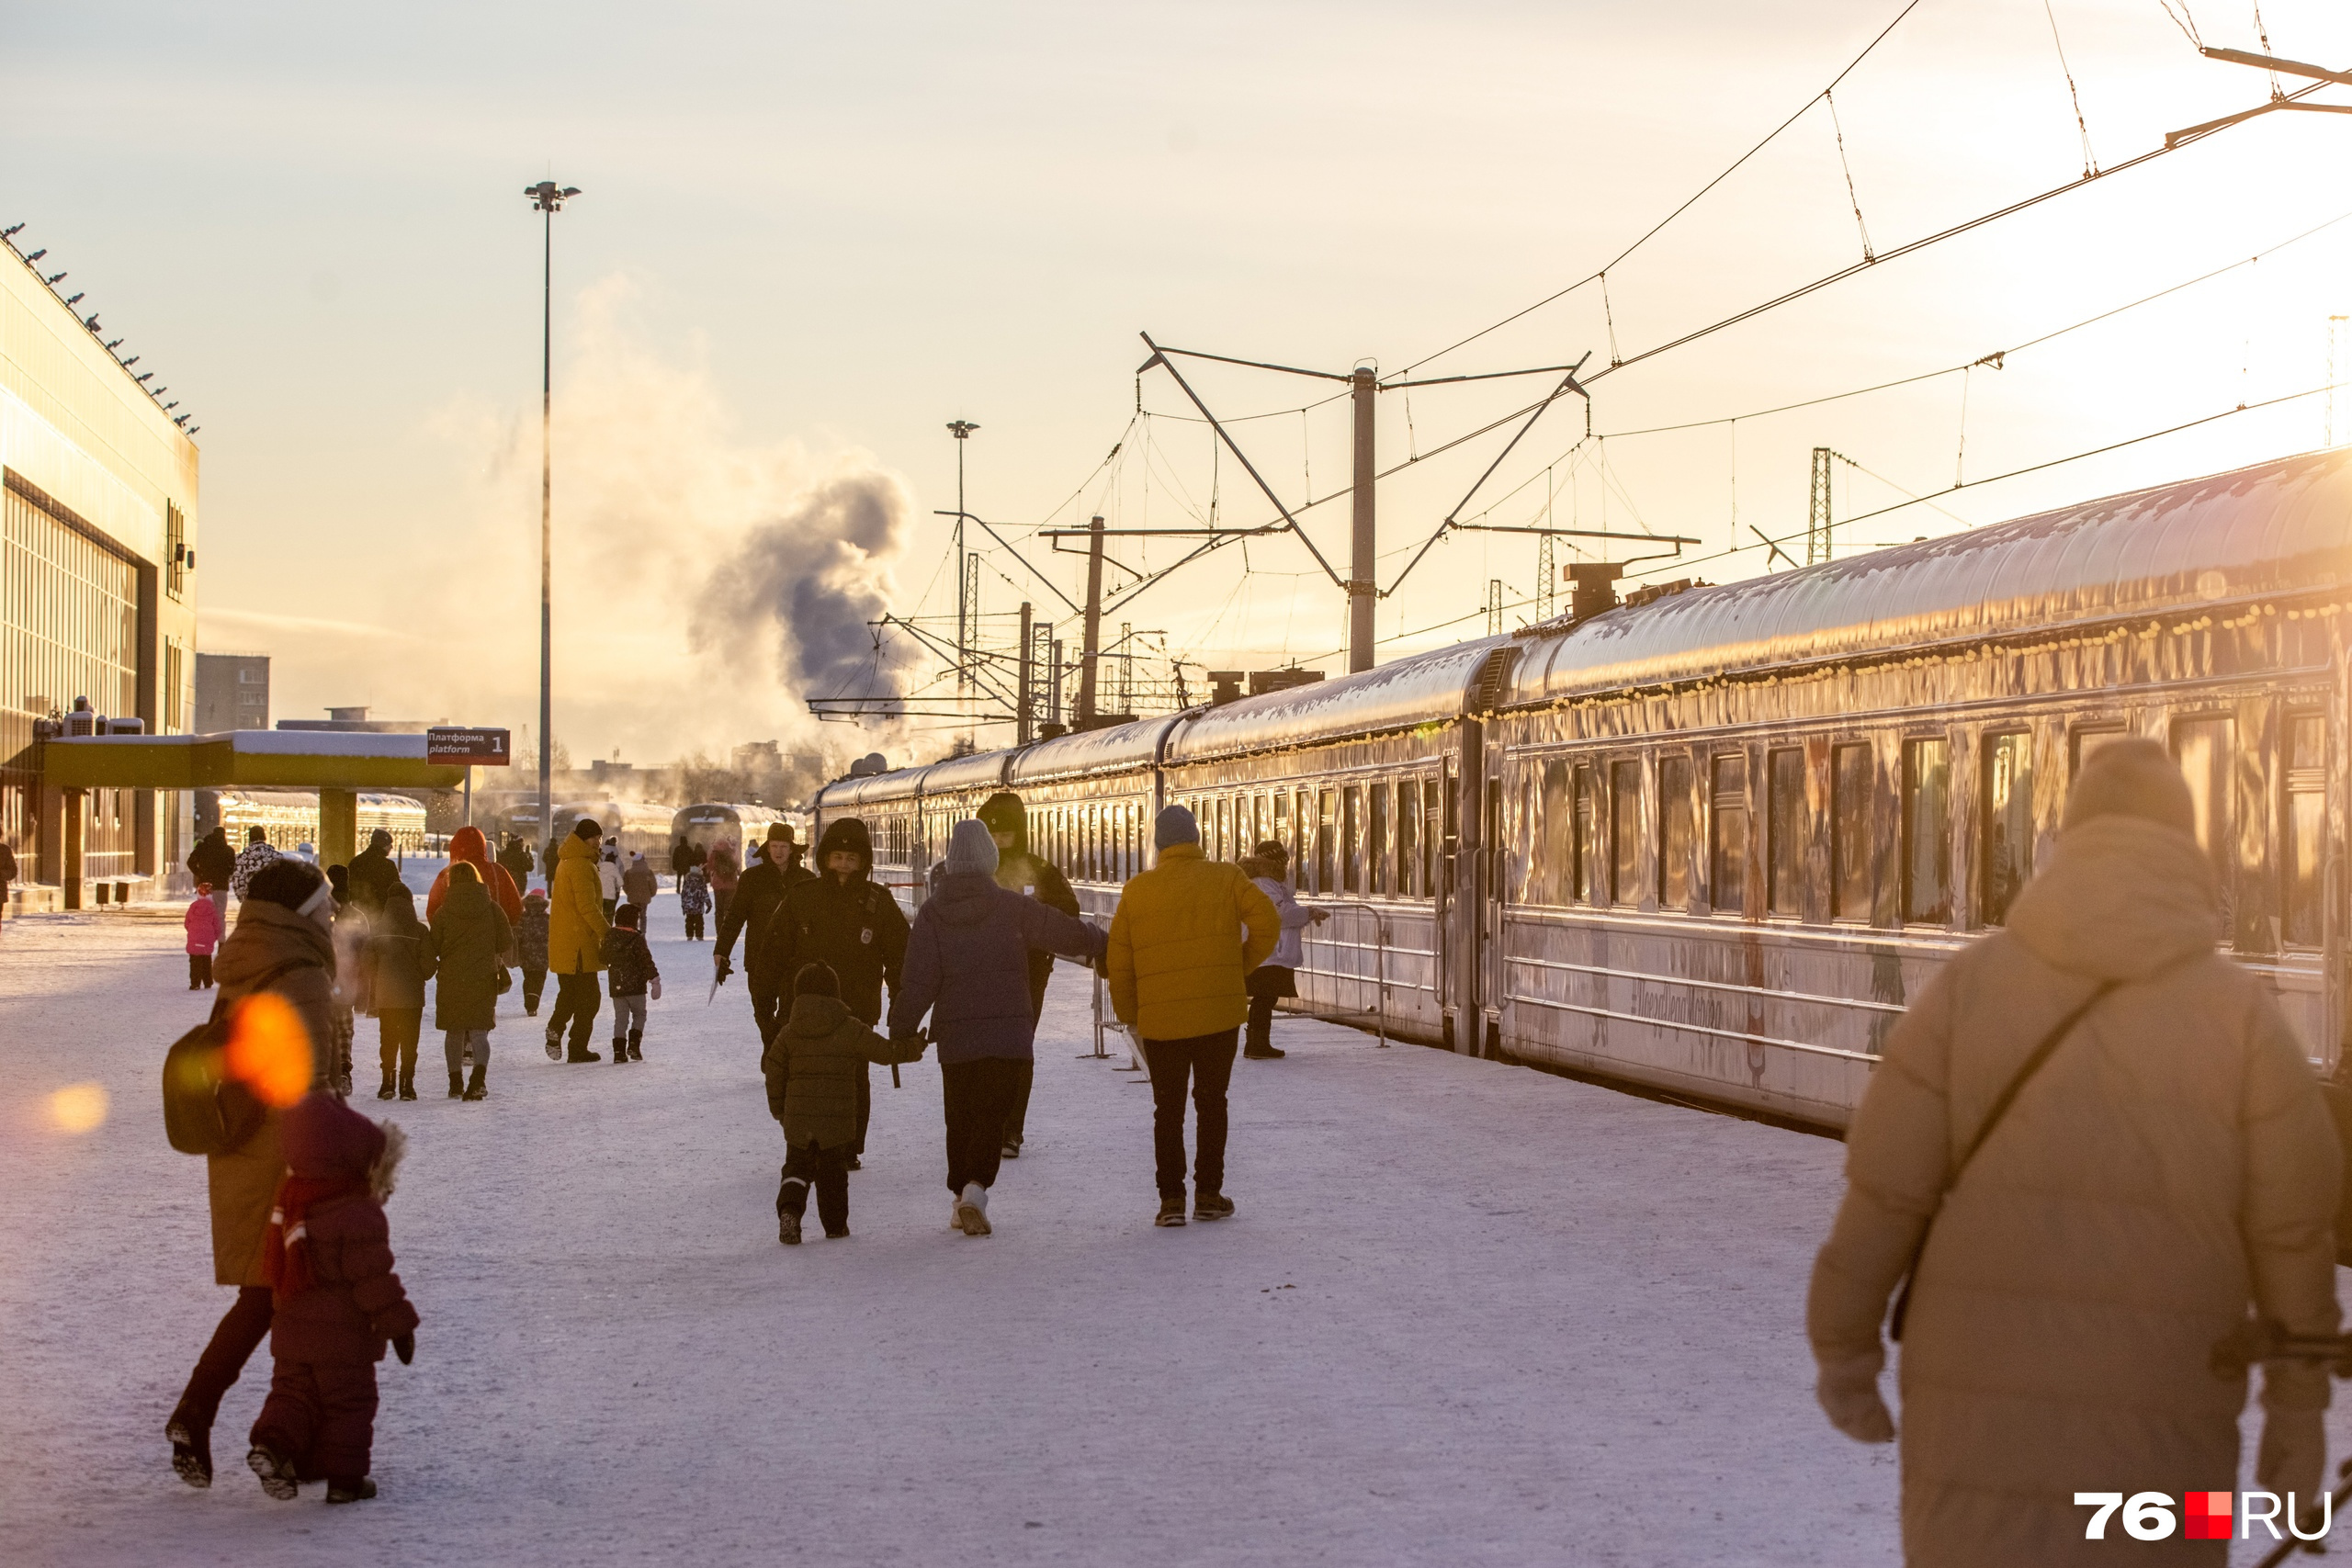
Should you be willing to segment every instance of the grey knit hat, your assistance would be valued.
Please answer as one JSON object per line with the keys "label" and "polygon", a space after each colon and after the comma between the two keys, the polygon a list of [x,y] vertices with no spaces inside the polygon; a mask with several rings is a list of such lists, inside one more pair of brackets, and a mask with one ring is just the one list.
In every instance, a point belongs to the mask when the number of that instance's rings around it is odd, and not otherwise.
{"label": "grey knit hat", "polygon": [[1154,822],[1154,846],[1157,851],[1181,844],[1199,844],[1200,833],[1196,819],[1189,808],[1181,805],[1170,805],[1160,810]]}
{"label": "grey knit hat", "polygon": [[2067,799],[2063,826],[2069,829],[2098,817],[2116,815],[2143,818],[2192,835],[2196,832],[2195,808],[2188,784],[2176,761],[2160,743],[2152,739],[2134,738],[2107,742],[2082,765]]}
{"label": "grey knit hat", "polygon": [[948,874],[995,874],[999,865],[999,852],[992,835],[987,824],[975,818],[968,818],[956,823],[952,830],[944,862],[944,869]]}

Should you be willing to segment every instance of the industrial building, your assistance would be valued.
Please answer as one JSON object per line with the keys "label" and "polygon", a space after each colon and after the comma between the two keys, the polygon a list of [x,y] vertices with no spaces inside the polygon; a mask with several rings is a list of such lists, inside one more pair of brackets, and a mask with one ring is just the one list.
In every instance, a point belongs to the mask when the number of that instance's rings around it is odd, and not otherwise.
{"label": "industrial building", "polygon": [[[180,791],[99,788],[68,794],[42,786],[42,735],[83,699],[109,729],[186,734],[193,716],[197,593],[198,451],[180,422],[118,355],[121,339],[75,312],[11,239],[0,254],[0,828],[35,886],[18,888],[24,903],[52,899],[64,874],[64,817],[70,798],[81,815],[82,876],[118,883],[151,877],[175,865],[187,852],[187,805]],[[71,727],[87,730],[96,721],[86,715]]]}
{"label": "industrial building", "polygon": [[198,652],[196,656],[194,733],[219,733],[238,729],[266,729],[270,728],[270,656],[263,654]]}

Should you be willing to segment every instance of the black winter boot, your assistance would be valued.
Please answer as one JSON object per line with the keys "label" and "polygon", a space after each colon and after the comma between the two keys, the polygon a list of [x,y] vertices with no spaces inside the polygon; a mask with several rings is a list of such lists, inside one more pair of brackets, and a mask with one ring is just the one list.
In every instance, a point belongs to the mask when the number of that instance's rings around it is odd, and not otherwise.
{"label": "black winter boot", "polygon": [[398,1098],[404,1101],[413,1101],[418,1098],[414,1083],[414,1068],[405,1068],[401,1071],[398,1080]]}
{"label": "black winter boot", "polygon": [[628,1059],[634,1062],[642,1061],[641,1051],[642,1030],[632,1030],[628,1035]]}
{"label": "black winter boot", "polygon": [[213,1466],[209,1445],[209,1422],[199,1424],[186,1408],[176,1409],[167,1423],[166,1436],[173,1448],[173,1469],[187,1484],[200,1489],[209,1488],[213,1479]]}
{"label": "black winter boot", "polygon": [[379,1495],[377,1485],[371,1477],[363,1477],[356,1480],[330,1480],[326,1502],[332,1505],[340,1505],[373,1499]]}
{"label": "black winter boot", "polygon": [[460,1071],[452,1068],[449,1072],[448,1098],[461,1098],[465,1091],[464,1080]]}
{"label": "black winter boot", "polygon": [[612,1047],[612,1059],[616,1065],[624,1065],[628,1059],[628,1043],[625,1035],[616,1035]]}
{"label": "black winter boot", "polygon": [[486,1099],[486,1064],[477,1061],[472,1067],[470,1080],[463,1093],[463,1100],[469,1101],[479,1101]]}
{"label": "black winter boot", "polygon": [[393,1099],[396,1092],[396,1077],[393,1068],[384,1068],[382,1075],[382,1081],[376,1097],[380,1100],[388,1100]]}

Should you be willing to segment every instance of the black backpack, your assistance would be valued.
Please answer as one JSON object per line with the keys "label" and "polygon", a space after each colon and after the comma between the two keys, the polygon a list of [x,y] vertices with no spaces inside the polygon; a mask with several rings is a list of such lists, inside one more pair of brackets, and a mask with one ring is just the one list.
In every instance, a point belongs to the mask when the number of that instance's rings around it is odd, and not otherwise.
{"label": "black backpack", "polygon": [[[266,1111],[245,1085],[224,1077],[220,1067],[231,1035],[225,1018],[229,998],[217,998],[206,1022],[184,1034],[167,1049],[162,1077],[165,1133],[172,1149],[192,1155],[227,1154],[245,1145],[260,1128]],[[311,959],[286,963],[266,971],[246,995],[256,994],[295,968],[316,965]]]}

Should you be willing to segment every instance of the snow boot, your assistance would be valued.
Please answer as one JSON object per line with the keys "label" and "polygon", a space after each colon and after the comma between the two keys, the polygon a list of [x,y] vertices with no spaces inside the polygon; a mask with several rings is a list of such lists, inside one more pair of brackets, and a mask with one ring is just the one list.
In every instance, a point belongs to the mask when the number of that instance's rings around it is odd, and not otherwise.
{"label": "snow boot", "polygon": [[850,1171],[858,1171],[863,1169],[862,1155],[854,1152],[846,1160],[846,1169]]}
{"label": "snow boot", "polygon": [[956,1220],[966,1236],[984,1236],[993,1233],[986,1213],[989,1195],[988,1190],[976,1181],[966,1184],[956,1202]]}
{"label": "snow boot", "polygon": [[641,1046],[642,1030],[632,1030],[629,1034],[628,1043],[628,1059],[633,1062],[642,1062]]}
{"label": "snow boot", "polygon": [[1285,1057],[1287,1053],[1268,1043],[1248,1045],[1241,1054],[1248,1059],[1280,1059]]}
{"label": "snow boot", "polygon": [[447,1098],[458,1099],[463,1096],[465,1089],[463,1076],[459,1070],[451,1069],[448,1076],[449,1079]]}
{"label": "snow boot", "polygon": [[175,1472],[189,1486],[200,1489],[209,1488],[213,1478],[209,1424],[200,1426],[184,1410],[175,1410],[166,1425],[166,1436],[173,1448],[172,1464]]}
{"label": "snow boot", "polygon": [[1185,1203],[1182,1194],[1162,1199],[1154,1222],[1155,1225],[1160,1227],[1181,1227],[1186,1224]]}
{"label": "snow boot", "polygon": [[616,1065],[625,1065],[628,1059],[627,1037],[625,1035],[616,1035],[612,1044],[612,1059]]}
{"label": "snow boot", "polygon": [[486,1100],[486,1064],[477,1062],[472,1067],[470,1079],[462,1098],[469,1102]]}
{"label": "snow boot", "polygon": [[339,1505],[374,1499],[378,1495],[377,1485],[371,1477],[363,1477],[356,1480],[330,1480],[326,1502],[331,1505]]}
{"label": "snow boot", "polygon": [[793,1246],[798,1245],[801,1240],[801,1216],[786,1211],[779,1211],[779,1240],[783,1245]]}
{"label": "snow boot", "polygon": [[388,1100],[394,1098],[396,1091],[396,1078],[394,1070],[388,1068],[383,1071],[381,1085],[377,1092],[377,1098],[380,1100]]}
{"label": "snow boot", "polygon": [[560,1061],[564,1054],[561,1032],[560,1029],[551,1026],[547,1032],[545,1043],[547,1055],[550,1061]]}
{"label": "snow boot", "polygon": [[256,1475],[266,1494],[273,1499],[283,1501],[294,1501],[300,1493],[295,1464],[264,1445],[256,1444],[248,1451],[247,1465]]}
{"label": "snow boot", "polygon": [[1006,1159],[1017,1159],[1021,1156],[1022,1146],[1020,1143],[1008,1141],[1001,1145],[1001,1157]]}
{"label": "snow boot", "polygon": [[825,1232],[826,1239],[847,1239],[851,1233],[845,1224],[838,1229],[828,1228]]}
{"label": "snow boot", "polygon": [[405,1068],[400,1073],[398,1083],[398,1098],[404,1101],[414,1101],[418,1098],[414,1082],[414,1072],[413,1068]]}
{"label": "snow boot", "polygon": [[1230,1200],[1218,1193],[1203,1192],[1196,1195],[1193,1218],[1204,1223],[1212,1222],[1234,1216],[1235,1206]]}

